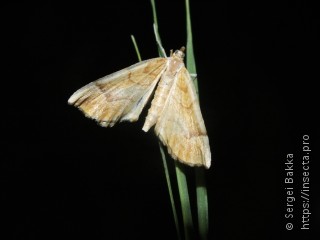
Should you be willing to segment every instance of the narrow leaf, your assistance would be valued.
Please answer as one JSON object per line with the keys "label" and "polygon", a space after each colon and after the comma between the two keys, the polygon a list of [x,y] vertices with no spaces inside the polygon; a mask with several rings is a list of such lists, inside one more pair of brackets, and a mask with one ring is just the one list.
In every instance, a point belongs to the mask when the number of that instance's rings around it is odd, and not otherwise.
{"label": "narrow leaf", "polygon": [[[205,170],[202,168],[195,168],[196,182],[197,207],[198,219],[199,234],[201,240],[206,240],[208,235],[209,222],[208,213],[208,201],[206,184],[205,179]],[[186,11],[187,33],[187,50],[186,63],[188,71],[193,75],[194,82],[197,90],[199,96],[198,81],[196,73],[196,67],[193,46],[192,31],[191,24],[190,9],[189,0],[185,0],[186,7]]]}

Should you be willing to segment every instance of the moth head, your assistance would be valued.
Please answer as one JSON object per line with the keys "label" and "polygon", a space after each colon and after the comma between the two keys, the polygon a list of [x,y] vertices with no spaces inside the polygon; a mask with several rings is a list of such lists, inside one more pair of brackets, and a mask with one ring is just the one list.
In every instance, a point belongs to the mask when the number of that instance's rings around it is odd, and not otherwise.
{"label": "moth head", "polygon": [[185,55],[184,50],[185,52],[185,47],[181,47],[181,49],[180,50],[176,50],[173,54],[173,57],[177,57],[181,59],[183,59]]}

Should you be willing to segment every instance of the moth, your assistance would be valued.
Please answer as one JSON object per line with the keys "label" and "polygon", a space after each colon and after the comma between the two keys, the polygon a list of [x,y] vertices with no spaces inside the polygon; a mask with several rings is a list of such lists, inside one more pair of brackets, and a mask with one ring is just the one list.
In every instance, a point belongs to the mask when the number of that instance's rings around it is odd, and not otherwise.
{"label": "moth", "polygon": [[133,122],[138,120],[140,114],[148,101],[154,93],[154,96],[143,127],[143,131],[147,132],[153,125],[155,133],[163,144],[167,147],[168,152],[172,158],[190,166],[203,166],[208,169],[211,164],[211,155],[209,141],[201,112],[195,87],[190,75],[183,62],[185,48],[183,47],[179,50],[177,50],[168,57],[163,57],[155,58],[139,62],[126,68],[101,78],[84,86],[78,90],[69,98],[68,103],[77,107],[88,117],[94,119],[103,127],[112,127],[115,123],[125,121]]}

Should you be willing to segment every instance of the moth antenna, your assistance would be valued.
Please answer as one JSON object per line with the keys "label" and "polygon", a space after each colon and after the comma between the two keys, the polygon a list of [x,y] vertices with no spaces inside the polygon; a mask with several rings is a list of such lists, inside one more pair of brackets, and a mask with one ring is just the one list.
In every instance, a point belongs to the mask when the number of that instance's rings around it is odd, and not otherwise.
{"label": "moth antenna", "polygon": [[173,55],[173,49],[171,49],[170,52],[170,57],[174,56]]}

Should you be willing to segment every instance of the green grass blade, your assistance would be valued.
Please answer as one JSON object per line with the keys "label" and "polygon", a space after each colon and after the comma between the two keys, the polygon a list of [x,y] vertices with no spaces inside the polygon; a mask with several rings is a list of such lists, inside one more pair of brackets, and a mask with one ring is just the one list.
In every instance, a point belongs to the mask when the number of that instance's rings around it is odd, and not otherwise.
{"label": "green grass blade", "polygon": [[206,170],[202,168],[197,168],[195,169],[196,183],[196,187],[197,203],[198,223],[199,232],[200,238],[202,240],[206,240],[208,235],[208,230],[209,226],[208,225],[209,221],[208,214],[208,201],[206,184],[205,179],[205,172]]}
{"label": "green grass blade", "polygon": [[158,28],[156,24],[154,24],[153,27],[154,27],[154,31],[157,44],[158,48],[158,52],[160,57],[167,57],[164,49],[162,46],[160,37],[158,32]]}
{"label": "green grass blade", "polygon": [[[185,239],[189,240],[191,238],[193,230],[193,224],[190,204],[187,181],[186,180],[186,176],[182,165],[175,161],[176,167],[175,166],[177,180],[178,184],[178,189],[180,198],[180,202],[182,211],[182,215],[185,237]],[[165,57],[165,52],[163,47],[162,46],[160,37],[158,31],[158,27],[156,11],[155,0],[151,0],[152,10],[153,10],[154,26],[154,30],[158,47],[160,56]]]}
{"label": "green grass blade", "polygon": [[169,173],[168,169],[166,156],[162,145],[159,140],[159,146],[164,167],[166,180],[168,189],[169,191],[170,200],[173,212],[174,220],[176,228],[178,239],[180,240],[182,239],[181,236],[179,224],[176,208],[174,200],[171,182]]}
{"label": "green grass blade", "polygon": [[[158,26],[157,15],[155,1],[153,0],[151,0],[151,4],[152,8],[153,19],[154,25]],[[161,42],[160,43],[161,45]]]}
{"label": "green grass blade", "polygon": [[[181,240],[181,235],[179,225],[176,208],[173,196],[172,186],[171,184],[170,177],[168,169],[166,156],[162,145],[159,140],[159,146],[161,155],[163,162],[166,180],[169,194],[170,198],[171,205],[173,213],[178,239]],[[137,54],[137,56],[140,62],[142,60],[138,46],[133,35],[131,35],[131,38]]]}
{"label": "green grass blade", "polygon": [[186,8],[186,19],[187,29],[187,33],[186,56],[186,65],[188,70],[191,75],[192,79],[193,78],[197,93],[199,94],[197,77],[196,71],[196,67],[194,54],[193,47],[193,41],[191,24],[190,9],[189,0],[185,0]]}
{"label": "green grass blade", "polygon": [[151,0],[152,11],[153,13],[153,17],[154,25],[153,23],[154,32],[158,48],[159,56],[162,57],[166,57],[166,54],[164,49],[162,45],[161,39],[158,30],[158,26],[156,10],[155,1],[153,0]]}
{"label": "green grass blade", "polygon": [[139,61],[143,61],[142,60],[139,49],[138,48],[134,35],[131,35],[131,37],[135,50]]}
{"label": "green grass blade", "polygon": [[[209,222],[208,213],[208,201],[206,184],[205,179],[205,170],[202,168],[195,168],[196,182],[197,207],[198,219],[198,224],[200,239],[202,240],[206,240],[208,235]],[[187,68],[190,73],[194,77],[193,79],[199,96],[198,85],[198,80],[196,76],[196,67],[193,46],[192,31],[191,24],[190,9],[189,0],[185,0],[186,7],[186,11],[187,33],[186,62]]]}
{"label": "green grass blade", "polygon": [[193,222],[190,204],[189,195],[188,191],[186,175],[184,170],[185,170],[183,165],[177,161],[175,161],[175,166],[177,179],[178,187],[180,198],[184,228],[185,239],[187,240],[194,239],[192,238],[194,231]]}

